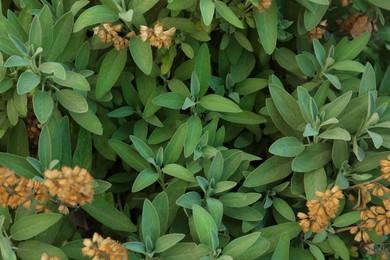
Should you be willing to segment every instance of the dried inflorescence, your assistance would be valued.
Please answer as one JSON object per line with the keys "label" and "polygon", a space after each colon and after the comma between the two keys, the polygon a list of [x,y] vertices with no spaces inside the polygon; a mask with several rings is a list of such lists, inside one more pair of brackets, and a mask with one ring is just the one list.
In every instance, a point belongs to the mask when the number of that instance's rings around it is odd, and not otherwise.
{"label": "dried inflorescence", "polygon": [[125,35],[126,36],[121,36],[120,33],[122,33],[123,28],[122,24],[118,24],[114,25],[111,23],[102,23],[101,25],[94,28],[93,27],[94,33],[94,34],[98,36],[101,41],[101,42],[108,43],[113,43],[115,49],[119,51],[121,49],[129,46],[129,39],[135,36],[135,32],[130,32]]}
{"label": "dried inflorescence", "polygon": [[270,8],[272,4],[272,0],[260,0],[259,7],[258,5],[258,10],[261,14],[262,13],[266,10]]}
{"label": "dried inflorescence", "polygon": [[304,232],[307,232],[311,229],[313,232],[318,233],[324,230],[328,225],[331,218],[334,218],[338,209],[340,204],[339,201],[343,197],[342,190],[341,191],[337,185],[332,188],[333,189],[328,189],[324,192],[316,192],[315,195],[322,200],[311,200],[307,201],[306,205],[309,211],[307,214],[300,212],[298,214],[298,218],[301,219],[300,224],[301,227]]}
{"label": "dried inflorescence", "polygon": [[56,256],[50,256],[46,253],[43,253],[41,257],[41,260],[60,260],[62,259]]}
{"label": "dried inflorescence", "polygon": [[388,181],[389,183],[390,181],[390,153],[387,157],[387,160],[384,159],[380,161],[381,171],[382,173],[382,177]]}
{"label": "dried inflorescence", "polygon": [[353,38],[355,38],[365,32],[369,32],[371,33],[375,29],[372,22],[367,14],[363,14],[359,12],[356,12],[352,14],[345,20],[340,19],[337,21],[339,25],[340,31],[348,31],[352,37]]}
{"label": "dried inflorescence", "polygon": [[319,26],[316,27],[311,30],[309,34],[309,38],[310,42],[311,42],[316,39],[318,40],[322,39],[324,35],[326,32],[327,20],[324,20],[320,22]]}
{"label": "dried inflorescence", "polygon": [[94,260],[106,259],[113,260],[128,260],[128,253],[127,249],[123,247],[123,245],[116,241],[111,239],[110,237],[104,238],[102,236],[95,232],[92,239],[84,239],[83,242],[84,246],[82,249],[82,254],[90,257]]}
{"label": "dried inflorescence", "polygon": [[350,1],[348,0],[341,0],[341,5],[344,7],[348,6]]}
{"label": "dried inflorescence", "polygon": [[52,196],[56,196],[60,202],[67,205],[60,204],[59,211],[62,213],[67,214],[68,212],[66,205],[74,206],[80,205],[84,205],[86,203],[92,203],[94,191],[93,186],[93,179],[86,169],[83,169],[77,166],[72,169],[72,168],[64,166],[61,171],[55,170],[47,170],[44,174],[47,179],[44,182],[44,184],[47,188],[49,192]]}
{"label": "dried inflorescence", "polygon": [[176,28],[174,27],[170,28],[169,30],[163,31],[163,25],[158,22],[154,25],[153,29],[143,25],[141,25],[140,30],[140,36],[143,43],[149,39],[151,45],[156,47],[159,49],[163,46],[167,49],[169,49],[172,43],[172,38],[176,32]]}
{"label": "dried inflorescence", "polygon": [[19,178],[15,174],[15,172],[4,167],[0,168],[0,205],[4,207],[10,206],[11,208],[15,208],[22,205],[26,208],[30,207],[33,201],[35,201],[35,208],[37,211],[46,210],[46,208],[42,205],[49,199],[46,188],[42,184],[41,182],[37,180],[27,179],[23,176]]}

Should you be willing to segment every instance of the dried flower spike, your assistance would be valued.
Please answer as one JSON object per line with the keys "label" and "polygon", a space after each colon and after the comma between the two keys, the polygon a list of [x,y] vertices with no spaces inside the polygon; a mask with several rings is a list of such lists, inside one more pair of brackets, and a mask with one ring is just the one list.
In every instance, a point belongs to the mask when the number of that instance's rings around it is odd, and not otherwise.
{"label": "dried flower spike", "polygon": [[262,13],[266,10],[270,8],[272,4],[272,0],[260,0],[259,7],[258,5],[258,10],[261,14]]}
{"label": "dried flower spike", "polygon": [[141,25],[140,29],[140,33],[141,41],[145,42],[145,41],[149,40],[151,45],[160,49],[163,45],[166,49],[169,49],[172,43],[172,38],[176,32],[176,28],[174,27],[170,28],[169,30],[163,31],[163,27],[161,23],[157,22],[154,26],[153,29],[146,27],[148,26]]}
{"label": "dried flower spike", "polygon": [[342,192],[336,184],[332,189],[328,189],[324,192],[316,192],[315,195],[322,200],[311,200],[307,201],[306,205],[308,208],[308,214],[303,213],[299,212],[297,217],[301,220],[299,224],[304,232],[308,232],[310,229],[317,234],[326,228],[331,218],[334,218],[338,209],[340,204],[339,201],[343,196]]}
{"label": "dried flower spike", "polygon": [[[92,202],[94,190],[93,189],[93,179],[91,175],[86,170],[81,168],[77,166],[72,169],[72,168],[64,166],[61,171],[55,170],[47,170],[44,174],[47,179],[44,182],[44,184],[47,188],[50,194],[57,197],[60,202],[73,206],[81,205]],[[60,211],[62,209],[60,205]]]}
{"label": "dried flower spike", "polygon": [[41,257],[41,260],[60,260],[62,259],[56,256],[50,256],[46,253],[43,253]]}
{"label": "dried flower spike", "polygon": [[320,22],[319,26],[316,27],[311,30],[309,34],[309,38],[310,42],[311,42],[316,39],[319,40],[323,38],[323,36],[326,32],[327,20],[324,20]]}
{"label": "dried flower spike", "polygon": [[128,260],[128,253],[127,249],[123,247],[123,245],[116,241],[111,239],[110,237],[104,238],[102,236],[95,232],[92,239],[84,239],[83,242],[84,246],[82,249],[82,254],[90,257],[94,260],[104,259],[115,260]]}

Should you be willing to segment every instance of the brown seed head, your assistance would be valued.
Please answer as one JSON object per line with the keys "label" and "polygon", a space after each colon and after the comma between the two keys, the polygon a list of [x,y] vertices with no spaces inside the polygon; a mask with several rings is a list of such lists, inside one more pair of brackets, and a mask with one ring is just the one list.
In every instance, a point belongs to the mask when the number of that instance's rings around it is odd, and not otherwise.
{"label": "brown seed head", "polygon": [[123,245],[111,239],[110,237],[104,238],[97,233],[94,233],[92,240],[90,239],[84,239],[83,242],[84,246],[82,249],[82,253],[84,256],[88,256],[94,259],[101,259],[100,257],[105,257],[102,259],[116,260],[128,260],[128,253],[127,249],[123,247]]}

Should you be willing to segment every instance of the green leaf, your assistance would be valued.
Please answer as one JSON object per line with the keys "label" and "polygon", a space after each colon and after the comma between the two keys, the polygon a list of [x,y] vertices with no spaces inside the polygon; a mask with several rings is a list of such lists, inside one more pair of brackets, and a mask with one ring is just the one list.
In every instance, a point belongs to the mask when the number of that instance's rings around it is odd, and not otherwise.
{"label": "green leaf", "polygon": [[6,237],[5,239],[4,235],[0,235],[0,243],[1,253],[2,259],[13,260],[17,260],[15,252],[12,249],[11,243]]}
{"label": "green leaf", "polygon": [[53,213],[41,213],[43,214],[38,214],[24,217],[18,220],[11,226],[10,231],[13,240],[21,241],[22,240],[26,240],[31,238],[35,236],[44,231],[54,224],[59,221],[62,216],[61,214]]}
{"label": "green leaf", "polygon": [[232,113],[237,113],[242,112],[241,108],[235,103],[232,101],[228,99],[218,95],[214,94],[210,94],[201,98],[198,103],[200,105],[204,108],[211,111],[223,112]]}
{"label": "green leaf", "polygon": [[390,3],[386,0],[367,0],[370,2],[374,5],[387,10],[390,10]]}
{"label": "green leaf", "polygon": [[70,112],[71,117],[81,126],[87,130],[93,133],[98,135],[102,135],[103,133],[103,128],[101,123],[94,112],[90,109],[85,113],[75,113],[71,111]]}
{"label": "green leaf", "polygon": [[51,96],[48,92],[44,91],[36,91],[33,97],[33,104],[34,112],[39,122],[42,124],[46,123],[48,119],[52,113],[54,107],[54,103],[53,100]]}
{"label": "green leaf", "polygon": [[195,62],[195,66],[194,71],[199,81],[200,90],[199,91],[199,97],[201,97],[206,93],[209,86],[211,75],[212,68],[211,67],[211,57],[209,52],[209,48],[205,42],[200,48],[196,56]]}
{"label": "green leaf", "polygon": [[375,73],[374,69],[370,63],[367,63],[365,67],[365,68],[362,79],[361,80],[359,91],[359,96],[363,95],[371,91],[375,91],[376,89],[376,84]]}
{"label": "green leaf", "polygon": [[183,94],[175,92],[167,92],[169,93],[164,93],[158,96],[153,99],[153,103],[162,107],[166,107],[172,109],[181,109],[183,105],[186,98]]}
{"label": "green leaf", "polygon": [[380,160],[386,159],[386,157],[388,153],[387,151],[379,152],[375,151],[377,152],[367,152],[365,158],[364,156],[364,160],[356,162],[354,165],[354,170],[359,173],[364,173],[372,170],[378,167],[379,166],[378,163]]}
{"label": "green leaf", "polygon": [[76,21],[74,25],[73,32],[77,32],[88,26],[100,23],[104,23],[113,22],[119,19],[118,14],[119,13],[115,12],[110,8],[106,6],[102,5],[97,5],[92,7],[91,7],[82,13],[81,14]]}
{"label": "green leaf", "polygon": [[39,175],[39,174],[35,168],[29,163],[27,161],[24,157],[21,157],[13,154],[5,153],[0,152],[0,165],[4,166],[11,170],[14,170],[17,176],[23,176],[27,178],[32,178],[35,176]]}
{"label": "green leaf", "polygon": [[131,192],[138,192],[142,190],[156,182],[159,178],[159,174],[153,171],[152,169],[149,168],[142,170],[137,176],[132,186]]}
{"label": "green leaf", "polygon": [[129,45],[130,52],[134,61],[141,71],[147,75],[150,75],[152,71],[153,65],[153,56],[151,46],[149,42],[148,41],[142,42],[140,37],[132,37],[130,41],[130,47]]}
{"label": "green leaf", "polygon": [[337,76],[329,73],[325,73],[323,74],[335,88],[339,90],[341,89],[341,85],[340,81]]}
{"label": "green leaf", "polygon": [[119,51],[113,49],[107,53],[107,54],[104,58],[99,70],[99,72],[96,84],[96,97],[101,98],[108,92],[109,92],[114,85],[117,81],[125,66],[127,59],[127,51],[125,48]]}
{"label": "green leaf", "polygon": [[308,0],[311,2],[318,4],[325,5],[329,5],[329,0]]}
{"label": "green leaf", "polygon": [[341,71],[347,71],[360,72],[364,72],[365,68],[362,64],[356,61],[350,60],[344,60],[335,63],[329,68]]}
{"label": "green leaf", "polygon": [[111,147],[119,156],[122,160],[137,171],[140,172],[146,168],[150,167],[148,162],[142,157],[141,158],[140,154],[133,149],[127,144],[118,140],[111,139],[108,142]]}
{"label": "green leaf", "polygon": [[188,119],[186,123],[187,127],[186,136],[184,144],[184,155],[186,158],[190,156],[194,151],[195,150],[200,138],[202,134],[202,124],[198,116],[193,115]]}
{"label": "green leaf", "polygon": [[209,181],[215,180],[213,181],[218,183],[223,173],[224,164],[224,160],[222,155],[221,152],[218,151],[215,155],[213,159],[209,169],[206,176]]}
{"label": "green leaf", "polygon": [[289,255],[290,241],[289,235],[286,233],[285,233],[281,235],[274,252],[272,256],[271,260],[288,259],[289,259]]}
{"label": "green leaf", "polygon": [[238,220],[248,221],[255,222],[261,221],[263,219],[263,215],[257,210],[252,207],[246,206],[247,207],[236,208],[224,207],[223,211],[224,215],[225,215]]}
{"label": "green leaf", "polygon": [[295,215],[293,211],[289,205],[285,200],[278,198],[274,198],[273,201],[273,206],[278,213],[279,213],[285,218],[293,222],[297,220],[295,220]]}
{"label": "green leaf", "polygon": [[158,253],[164,252],[182,240],[185,236],[184,234],[174,233],[170,233],[172,234],[167,234],[162,236],[157,239],[155,246],[155,252]]}
{"label": "green leaf", "polygon": [[224,113],[219,115],[222,119],[226,121],[231,122],[238,124],[251,125],[257,125],[263,123],[265,123],[267,120],[263,117],[259,115],[252,112],[247,111],[243,111],[240,113]]}
{"label": "green leaf", "polygon": [[148,145],[140,139],[138,137],[131,135],[130,138],[138,152],[139,152],[141,156],[147,160],[150,158],[154,158],[154,154]]}
{"label": "green leaf", "polygon": [[350,92],[345,93],[342,95],[333,100],[331,103],[327,104],[320,109],[320,114],[323,110],[325,113],[324,121],[325,121],[332,118],[337,118],[344,110],[348,104],[350,100],[352,95],[352,91],[348,91]]}
{"label": "green leaf", "polygon": [[53,32],[57,32],[53,34],[53,43],[49,54],[47,55],[46,60],[53,61],[57,59],[63,52],[68,45],[69,39],[71,38],[73,26],[73,17],[74,19],[72,12],[69,11],[59,18],[57,22],[55,24],[53,28]]}
{"label": "green leaf", "polygon": [[349,132],[342,128],[338,127],[330,129],[329,129],[319,135],[320,138],[334,140],[341,140],[350,141],[351,139]]}
{"label": "green leaf", "polygon": [[[53,62],[45,62],[41,64],[40,63],[39,69],[41,72],[49,74],[54,74],[55,77],[61,80],[65,81],[67,78],[67,75],[65,69],[61,63]],[[69,80],[71,80],[72,77],[71,76],[67,79]],[[71,74],[72,74],[72,71],[67,71]],[[88,84],[88,89],[84,89],[86,90],[89,90],[89,86]]]}
{"label": "green leaf", "polygon": [[261,237],[267,239],[270,243],[268,250],[264,253],[267,254],[274,251],[278,243],[282,236],[288,236],[289,240],[293,239],[298,236],[298,234],[302,231],[298,223],[296,222],[289,222],[285,223],[272,226],[270,226],[257,230],[261,233]]}
{"label": "green leaf", "polygon": [[28,240],[30,241],[25,241],[18,244],[17,251],[17,255],[23,260],[36,260],[41,259],[41,257],[43,253],[47,253],[50,257],[57,257],[60,259],[67,260],[68,258],[63,251],[59,248],[49,244],[40,241],[34,240]]}
{"label": "green leaf", "polygon": [[371,36],[371,32],[365,32],[346,44],[341,45],[340,42],[335,48],[335,58],[336,62],[342,61],[345,60],[352,60],[356,58],[366,47],[367,43],[368,43]]}
{"label": "green leaf", "polygon": [[318,260],[325,260],[324,254],[322,252],[318,247],[312,244],[309,244],[309,249],[313,256]]}
{"label": "green leaf", "polygon": [[321,5],[310,3],[311,9],[306,9],[304,13],[304,26],[306,30],[306,31],[310,31],[318,25],[322,19],[328,9],[329,6],[327,5]]}
{"label": "green leaf", "polygon": [[343,241],[339,236],[335,235],[329,235],[328,238],[329,243],[331,247],[336,253],[338,255],[344,260],[349,260],[350,258],[348,249]]}
{"label": "green leaf", "polygon": [[223,252],[224,255],[228,255],[234,258],[238,258],[242,255],[258,240],[260,236],[260,232],[253,232],[253,233],[239,237],[231,241],[224,247]]}
{"label": "green leaf", "polygon": [[305,146],[295,137],[284,137],[280,139],[279,139],[270,146],[269,151],[272,154],[284,157],[294,157],[300,154],[305,150]]}
{"label": "green leaf", "polygon": [[167,8],[171,10],[177,11],[190,8],[191,7],[195,5],[196,1],[197,0],[189,0],[185,1],[177,0],[173,0],[169,2],[168,3]]}
{"label": "green leaf", "polygon": [[[316,38],[313,42],[313,46],[315,55],[317,59],[321,66],[323,66],[325,65],[326,57],[326,53],[324,48]],[[325,0],[327,1],[329,0]],[[327,4],[329,4],[328,2]]]}
{"label": "green leaf", "polygon": [[215,10],[215,5],[213,1],[214,0],[200,0],[200,7],[202,18],[203,21],[206,26],[210,26],[211,23],[213,19]]}
{"label": "green leaf", "polygon": [[326,143],[316,143],[308,146],[303,153],[299,154],[292,162],[292,170],[298,172],[307,172],[318,169],[323,166],[331,160],[331,145]]}
{"label": "green leaf", "polygon": [[239,208],[247,206],[252,204],[259,200],[261,198],[261,194],[257,193],[248,193],[234,192],[230,192],[222,195],[219,199],[221,201],[224,206],[232,208]]}
{"label": "green leaf", "polygon": [[116,208],[110,203],[103,199],[97,196],[95,196],[92,203],[88,203],[82,206],[81,207],[90,215],[98,221],[104,225],[114,230],[128,232],[128,233],[132,232],[136,232],[137,228],[124,213]]}
{"label": "green leaf", "polygon": [[286,91],[282,88],[274,84],[270,84],[269,89],[273,100],[279,112],[283,118],[292,128],[297,129],[301,128],[304,124],[304,120],[300,110],[298,102]]}
{"label": "green leaf", "polygon": [[194,243],[186,242],[182,242],[184,243],[179,243],[175,245],[166,251],[161,253],[160,257],[165,260],[187,259],[203,259],[201,258],[210,254],[210,250],[207,246],[201,245],[203,244],[198,245]]}
{"label": "green leaf", "polygon": [[190,191],[182,195],[176,200],[176,204],[180,206],[188,209],[192,209],[193,205],[197,205],[201,206],[203,201],[203,200],[199,194],[200,193],[198,193],[194,191]]}
{"label": "green leaf", "polygon": [[6,67],[20,67],[29,66],[29,63],[22,57],[18,55],[11,55],[4,64],[3,66]]}
{"label": "green leaf", "polygon": [[155,208],[152,203],[147,199],[146,199],[143,204],[143,208],[141,225],[142,233],[145,242],[147,240],[148,236],[154,244],[155,244],[157,240],[160,236],[160,222],[158,214]]}
{"label": "green leaf", "polygon": [[205,209],[198,205],[193,205],[193,214],[194,222],[197,234],[201,243],[210,247],[211,248],[213,248],[212,236],[212,232],[218,233],[218,228],[213,218],[212,217]]}
{"label": "green leaf", "polygon": [[360,220],[360,212],[358,211],[352,211],[339,216],[334,220],[333,225],[333,226],[338,227],[345,227],[354,224]]}
{"label": "green leaf", "polygon": [[138,1],[138,5],[134,7],[136,12],[140,12],[142,14],[146,13],[148,11],[156,5],[159,1],[160,0],[147,0],[143,1]]}
{"label": "green leaf", "polygon": [[32,21],[29,33],[29,41],[35,48],[40,47],[42,47],[42,29],[40,21],[39,16],[35,16],[33,20]]}
{"label": "green leaf", "polygon": [[327,176],[325,171],[323,167],[313,171],[304,173],[304,186],[306,198],[307,200],[311,200],[316,199],[315,193],[316,191],[325,192],[327,185]]}
{"label": "green leaf", "polygon": [[69,87],[74,89],[83,90],[87,91],[90,90],[90,86],[86,78],[82,75],[78,73],[71,71],[66,71],[66,78],[65,80],[58,78],[57,77],[55,73],[54,76],[53,81],[62,86]]}
{"label": "green leaf", "polygon": [[67,89],[63,89],[58,91],[57,90],[56,95],[58,100],[61,104],[63,106],[68,110],[72,112],[79,113],[86,113],[88,110],[88,104],[84,97],[77,92]]}
{"label": "green leaf", "polygon": [[167,166],[166,164],[162,170],[162,171],[167,174],[174,177],[190,182],[194,182],[196,181],[191,171],[180,165],[176,164],[168,164]]}
{"label": "green leaf", "polygon": [[268,86],[268,80],[259,78],[248,78],[238,83],[234,88],[237,93],[241,95],[246,95],[251,94],[257,92],[262,89]]}
{"label": "green leaf", "polygon": [[33,73],[29,71],[24,71],[20,76],[17,82],[17,93],[20,95],[28,93],[36,87],[37,87],[40,82],[41,79],[40,76]]}
{"label": "green leaf", "polygon": [[242,23],[228,6],[224,2],[217,0],[215,2],[215,6],[217,13],[221,16],[228,22],[238,28],[243,29],[244,27]]}
{"label": "green leaf", "polygon": [[277,4],[274,0],[270,8],[261,13],[256,9],[258,8],[253,8],[253,14],[255,21],[258,35],[261,43],[266,53],[269,55],[273,53],[275,49],[277,40],[278,32],[278,19],[277,15],[278,9]]}
{"label": "green leaf", "polygon": [[[292,172],[291,165],[292,159],[284,157],[273,156],[259,166],[248,175],[244,183],[244,187],[255,187],[260,186],[274,182],[282,179],[288,176]],[[272,172],[272,174],[268,173]]]}

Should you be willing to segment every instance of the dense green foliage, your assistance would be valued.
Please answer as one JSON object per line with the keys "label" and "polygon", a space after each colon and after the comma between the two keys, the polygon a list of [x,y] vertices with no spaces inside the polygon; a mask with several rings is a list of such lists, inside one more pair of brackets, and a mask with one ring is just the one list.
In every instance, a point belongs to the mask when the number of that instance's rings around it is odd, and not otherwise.
{"label": "dense green foliage", "polygon": [[[389,253],[388,236],[369,231],[371,241],[357,241],[349,231],[353,224],[362,221],[360,212],[373,205],[382,206],[389,193],[373,197],[363,184],[382,176],[379,164],[390,152],[390,0],[271,0],[50,0],[2,0],[0,20],[0,165],[14,170],[17,175],[44,181],[44,170],[60,169],[64,166],[79,166],[88,170],[94,178],[95,196],[92,203],[70,209],[70,215],[59,214],[54,206],[53,213],[36,213],[34,209],[2,207],[0,218],[0,259],[41,259],[42,252],[65,259],[82,259],[83,238],[90,238],[95,232],[118,241],[128,250],[130,259],[359,259],[379,259]],[[336,185],[345,193],[336,214],[321,233],[303,232],[296,217],[298,212],[307,212],[306,201],[318,199],[317,193]],[[382,178],[376,185],[387,187],[389,183]]]}

